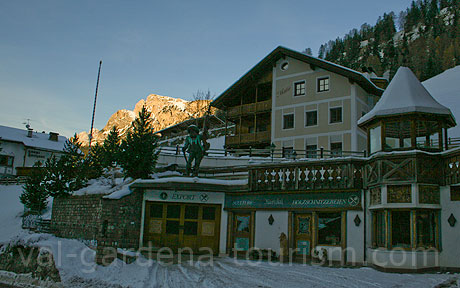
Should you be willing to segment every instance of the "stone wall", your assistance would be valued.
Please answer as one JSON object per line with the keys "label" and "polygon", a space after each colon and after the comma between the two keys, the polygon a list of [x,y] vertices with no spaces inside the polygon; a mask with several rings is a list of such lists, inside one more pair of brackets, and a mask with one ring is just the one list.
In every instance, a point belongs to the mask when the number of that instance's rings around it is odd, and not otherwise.
{"label": "stone wall", "polygon": [[102,195],[85,195],[83,196],[78,196],[58,197],[54,199],[52,209],[51,230],[56,236],[66,238],[72,238],[88,240],[96,240],[100,229],[100,220],[102,212]]}

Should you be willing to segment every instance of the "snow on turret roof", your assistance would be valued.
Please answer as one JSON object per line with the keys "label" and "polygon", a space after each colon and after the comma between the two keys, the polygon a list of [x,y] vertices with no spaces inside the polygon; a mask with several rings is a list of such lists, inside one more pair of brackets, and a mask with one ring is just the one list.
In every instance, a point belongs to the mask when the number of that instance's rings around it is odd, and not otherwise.
{"label": "snow on turret roof", "polygon": [[409,68],[405,67],[400,67],[379,101],[377,103],[373,109],[358,120],[358,126],[379,116],[386,116],[410,113],[415,112],[446,115],[451,117],[452,122],[455,123],[455,119],[450,110],[436,101],[420,82]]}
{"label": "snow on turret roof", "polygon": [[26,130],[10,127],[0,125],[0,140],[16,142],[23,143],[25,146],[48,150],[58,151],[62,151],[67,138],[63,136],[58,136],[58,141],[49,140],[49,134],[45,133],[35,132],[32,133],[32,137],[27,137],[28,131]]}

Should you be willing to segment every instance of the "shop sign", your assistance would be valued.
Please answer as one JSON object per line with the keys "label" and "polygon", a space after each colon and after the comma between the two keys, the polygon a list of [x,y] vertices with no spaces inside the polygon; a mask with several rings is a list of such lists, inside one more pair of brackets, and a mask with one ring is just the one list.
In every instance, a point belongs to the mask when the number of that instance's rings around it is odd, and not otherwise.
{"label": "shop sign", "polygon": [[188,202],[192,203],[213,204],[221,204],[224,199],[224,193],[215,193],[188,191],[171,191],[165,190],[161,191],[155,190],[149,190],[145,192],[145,200],[152,201],[177,202]]}
{"label": "shop sign", "polygon": [[344,192],[322,193],[313,193],[309,192],[304,194],[276,194],[254,195],[226,195],[225,200],[225,208],[233,209],[238,208],[307,208],[341,208],[356,209],[361,207],[361,196],[360,192]]}

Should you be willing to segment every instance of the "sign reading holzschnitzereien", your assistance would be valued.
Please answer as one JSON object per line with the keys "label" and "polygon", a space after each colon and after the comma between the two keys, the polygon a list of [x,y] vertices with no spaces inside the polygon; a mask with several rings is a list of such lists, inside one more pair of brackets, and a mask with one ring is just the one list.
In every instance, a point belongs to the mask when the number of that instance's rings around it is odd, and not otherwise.
{"label": "sign reading holzschnitzereien", "polygon": [[310,192],[303,194],[298,193],[294,194],[276,194],[254,195],[226,195],[225,200],[225,208],[306,208],[336,208],[361,209],[361,194],[358,192],[344,192],[322,193],[312,193]]}

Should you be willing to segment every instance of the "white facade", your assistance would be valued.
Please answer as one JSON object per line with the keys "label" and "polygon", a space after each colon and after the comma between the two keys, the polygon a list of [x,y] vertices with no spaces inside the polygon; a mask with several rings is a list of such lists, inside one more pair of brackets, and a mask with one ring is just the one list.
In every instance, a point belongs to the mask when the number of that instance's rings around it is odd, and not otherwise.
{"label": "white facade", "polygon": [[16,167],[32,167],[38,160],[43,164],[47,159],[53,156],[59,157],[62,153],[66,140],[66,137],[55,135],[53,137],[49,134],[30,131],[14,128],[4,126],[0,126],[0,145],[1,149],[0,154],[0,175],[16,175],[17,173]]}

